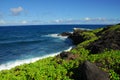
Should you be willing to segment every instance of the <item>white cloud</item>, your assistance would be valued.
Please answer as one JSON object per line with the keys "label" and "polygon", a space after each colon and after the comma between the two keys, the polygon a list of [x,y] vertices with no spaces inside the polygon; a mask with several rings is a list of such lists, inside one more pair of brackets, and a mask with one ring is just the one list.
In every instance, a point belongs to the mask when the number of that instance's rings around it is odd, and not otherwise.
{"label": "white cloud", "polygon": [[11,8],[10,10],[13,16],[16,16],[20,14],[24,9],[20,6],[16,8]]}
{"label": "white cloud", "polygon": [[58,19],[53,22],[60,23],[63,21]]}
{"label": "white cloud", "polygon": [[6,22],[4,20],[0,20],[0,24],[5,24]]}
{"label": "white cloud", "polygon": [[79,24],[80,22],[80,20],[76,19],[58,19],[54,20],[48,21],[49,24]]}
{"label": "white cloud", "polygon": [[110,18],[112,19],[105,18],[101,18],[97,17],[99,18],[88,18],[74,19],[59,19],[47,21],[39,20],[21,20],[17,21],[19,20],[5,21],[4,19],[0,19],[0,25],[27,25],[31,24],[32,25],[47,24],[115,24],[120,23],[120,18]]}
{"label": "white cloud", "polygon": [[92,19],[88,17],[87,17],[83,19],[86,21],[90,21]]}
{"label": "white cloud", "polygon": [[110,24],[115,23],[115,24],[120,22],[120,19],[118,18],[111,19],[107,18],[97,17],[98,18],[93,18],[85,17],[87,18],[75,19],[59,19],[51,21],[49,21],[49,23],[58,24]]}
{"label": "white cloud", "polygon": [[91,18],[87,17],[81,20],[86,21],[104,21],[108,19],[105,18],[100,18],[102,17],[95,18]]}
{"label": "white cloud", "polygon": [[100,18],[96,18],[96,20],[105,21],[106,19],[107,18],[103,18],[99,17]]}
{"label": "white cloud", "polygon": [[21,21],[22,24],[26,24],[29,23],[25,20]]}

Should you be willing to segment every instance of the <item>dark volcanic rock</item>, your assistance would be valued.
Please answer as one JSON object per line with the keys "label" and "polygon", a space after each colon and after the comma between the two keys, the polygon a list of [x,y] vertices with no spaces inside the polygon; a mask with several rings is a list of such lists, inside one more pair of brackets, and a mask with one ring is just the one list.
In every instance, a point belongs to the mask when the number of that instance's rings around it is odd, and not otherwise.
{"label": "dark volcanic rock", "polygon": [[[101,33],[101,38],[93,42],[88,46],[87,45],[87,49],[91,50],[91,53],[94,54],[103,52],[105,50],[112,50],[110,49],[116,50],[120,50],[120,28],[119,28],[115,30],[111,30],[110,32],[109,28],[110,27],[106,28],[104,28],[106,29],[102,32]],[[103,33],[104,31],[104,34],[102,34]]]}
{"label": "dark volcanic rock", "polygon": [[106,72],[104,72],[98,68],[95,64],[90,63],[89,61],[86,61],[82,64],[81,69],[81,79],[78,80],[109,80],[108,75]]}
{"label": "dark volcanic rock", "polygon": [[56,56],[58,57],[62,58],[60,59],[72,60],[76,58],[78,56],[76,55],[75,55],[69,52],[63,52],[58,55]]}
{"label": "dark volcanic rock", "polygon": [[84,39],[81,35],[75,34],[71,35],[67,38],[73,39],[72,40],[74,45],[75,44],[76,45],[84,41]]}
{"label": "dark volcanic rock", "polygon": [[84,31],[82,30],[78,29],[80,30],[74,30],[73,34],[71,34],[68,38],[72,39],[74,45],[75,44],[76,45],[84,41],[85,41],[85,40],[82,35],[79,35]]}
{"label": "dark volcanic rock", "polygon": [[107,26],[103,28],[103,30],[95,34],[98,36],[101,36],[103,32],[109,29],[112,25],[107,25]]}
{"label": "dark volcanic rock", "polygon": [[58,35],[59,36],[69,36],[73,33],[68,32],[64,32]]}

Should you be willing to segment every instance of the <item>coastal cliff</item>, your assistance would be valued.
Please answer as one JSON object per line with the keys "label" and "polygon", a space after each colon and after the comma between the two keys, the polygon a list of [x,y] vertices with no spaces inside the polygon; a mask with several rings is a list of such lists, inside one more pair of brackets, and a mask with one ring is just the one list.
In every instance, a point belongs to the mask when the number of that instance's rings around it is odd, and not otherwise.
{"label": "coastal cliff", "polygon": [[74,45],[76,45],[74,48],[69,51],[65,52],[65,51],[54,57],[49,57],[38,61],[33,63],[21,65],[22,66],[18,66],[10,70],[6,70],[0,71],[0,80],[99,80],[120,80],[120,25],[118,24],[116,25],[108,26],[104,28],[101,28],[93,30],[83,30],[79,29],[75,30],[71,34],[67,33],[66,34],[70,40],[71,39]]}
{"label": "coastal cliff", "polygon": [[86,48],[86,49],[90,50],[90,53],[95,54],[103,52],[105,50],[112,50],[110,49],[115,50],[120,50],[120,24],[116,24],[118,25],[108,26],[107,27],[96,30],[82,30],[80,29],[74,30],[73,34],[69,35],[69,38],[72,39],[73,43],[73,44],[78,45],[78,44],[88,40],[90,40],[94,38],[96,38],[94,41],[90,42],[90,44],[84,48]]}

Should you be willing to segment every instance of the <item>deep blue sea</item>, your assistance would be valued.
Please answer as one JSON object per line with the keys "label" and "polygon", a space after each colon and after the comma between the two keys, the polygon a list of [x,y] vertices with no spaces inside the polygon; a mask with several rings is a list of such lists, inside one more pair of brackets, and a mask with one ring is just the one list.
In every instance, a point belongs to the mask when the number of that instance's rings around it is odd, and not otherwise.
{"label": "deep blue sea", "polygon": [[33,62],[40,59],[44,57],[51,56],[58,54],[62,51],[69,49],[73,46],[70,40],[65,37],[59,36],[57,35],[63,32],[72,32],[74,27],[78,28],[87,29],[94,29],[106,26],[104,25],[33,25],[29,26],[1,26],[0,29],[0,70],[7,69],[9,69],[16,66],[24,63],[28,63]]}

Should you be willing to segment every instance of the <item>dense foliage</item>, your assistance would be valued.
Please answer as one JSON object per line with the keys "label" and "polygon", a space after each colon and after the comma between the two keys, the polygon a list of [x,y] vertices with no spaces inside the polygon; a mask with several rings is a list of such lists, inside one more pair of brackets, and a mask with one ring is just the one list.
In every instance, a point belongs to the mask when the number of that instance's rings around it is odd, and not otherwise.
{"label": "dense foliage", "polygon": [[[74,77],[79,77],[79,71],[78,69],[81,63],[82,63],[86,60],[88,60],[93,63],[94,63],[100,68],[104,71],[108,73],[111,80],[120,80],[120,50],[112,50],[112,49],[108,51],[109,50],[106,50],[100,54],[90,54],[90,50],[87,50],[85,47],[89,45],[92,42],[99,39],[100,37],[101,36],[96,36],[97,33],[102,31],[103,29],[102,27],[101,29],[91,30],[93,31],[82,32],[84,33],[80,35],[83,35],[86,40],[83,42],[78,44],[75,48],[70,51],[71,53],[76,54],[79,56],[75,58],[77,59],[72,60],[60,59],[62,58],[55,57],[51,57],[43,59],[33,63],[21,65],[22,66],[18,66],[10,70],[6,70],[0,71],[0,80],[74,80]],[[115,30],[120,27],[120,26],[117,25],[110,28],[111,30]],[[104,32],[101,33],[104,34]]]}

